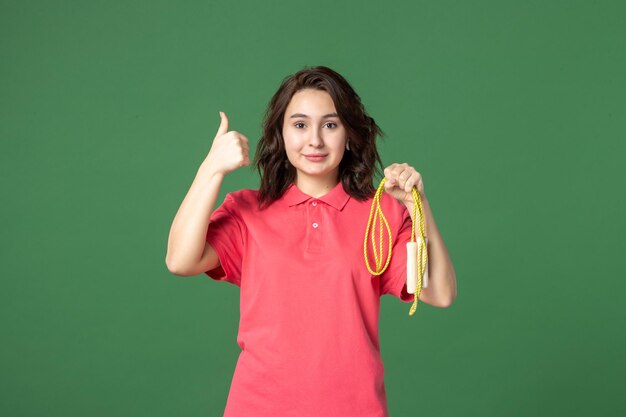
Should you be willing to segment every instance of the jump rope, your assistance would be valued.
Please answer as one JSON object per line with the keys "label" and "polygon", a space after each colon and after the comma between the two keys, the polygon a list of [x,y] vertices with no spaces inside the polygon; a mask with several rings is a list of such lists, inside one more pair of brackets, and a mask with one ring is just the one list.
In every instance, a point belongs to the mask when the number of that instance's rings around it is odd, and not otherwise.
{"label": "jump rope", "polygon": [[[424,216],[419,192],[414,186],[411,190],[414,202],[414,209],[411,215],[412,225],[411,240],[406,243],[407,257],[407,292],[414,295],[414,300],[409,312],[410,317],[414,314],[422,288],[428,288],[428,264],[427,247],[428,239],[425,235]],[[391,230],[380,205],[380,201],[387,178],[383,178],[373,199],[366,229],[364,241],[364,254],[365,262],[369,272],[374,275],[381,275],[387,268],[391,258],[393,241]],[[370,225],[372,229],[370,241],[376,265],[375,271],[371,268],[367,250],[368,236],[370,236]],[[388,251],[385,263],[383,266],[383,224],[387,230],[388,240]],[[379,245],[377,250],[375,239],[375,232],[377,223],[379,232]],[[415,226],[417,222],[419,230],[418,240],[415,239]]]}

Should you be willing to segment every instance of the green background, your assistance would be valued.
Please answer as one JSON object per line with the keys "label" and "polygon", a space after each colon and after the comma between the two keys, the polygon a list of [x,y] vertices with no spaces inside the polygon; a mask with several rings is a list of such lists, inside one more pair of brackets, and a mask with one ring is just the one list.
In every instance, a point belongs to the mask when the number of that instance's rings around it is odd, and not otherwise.
{"label": "green background", "polygon": [[[410,305],[390,296],[382,297],[380,331],[390,416],[612,416],[625,414],[626,360],[624,224],[626,4],[619,1],[417,1],[378,3],[319,1],[172,2],[156,1],[2,1],[0,13],[0,122],[2,181],[0,414],[4,416],[222,416],[239,349],[236,343],[240,289],[204,276],[178,277],[170,274],[164,262],[170,225],[219,126],[219,110],[227,112],[231,130],[242,132],[256,145],[264,109],[283,78],[306,66],[327,65],[345,75],[387,136],[379,147],[385,164],[407,162],[423,174],[425,191],[457,272],[458,298],[448,310],[421,304],[414,316],[407,315]],[[238,188],[258,188],[258,174],[244,167],[226,176],[219,197]]]}

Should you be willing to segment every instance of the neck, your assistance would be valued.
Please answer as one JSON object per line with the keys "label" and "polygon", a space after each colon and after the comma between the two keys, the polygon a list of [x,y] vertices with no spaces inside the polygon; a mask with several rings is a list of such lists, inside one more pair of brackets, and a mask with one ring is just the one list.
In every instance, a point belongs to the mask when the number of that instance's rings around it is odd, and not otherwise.
{"label": "neck", "polygon": [[321,197],[326,194],[334,188],[337,184],[339,180],[337,175],[328,177],[323,179],[317,178],[312,178],[307,176],[301,175],[296,178],[295,183],[298,188],[307,195],[317,198]]}

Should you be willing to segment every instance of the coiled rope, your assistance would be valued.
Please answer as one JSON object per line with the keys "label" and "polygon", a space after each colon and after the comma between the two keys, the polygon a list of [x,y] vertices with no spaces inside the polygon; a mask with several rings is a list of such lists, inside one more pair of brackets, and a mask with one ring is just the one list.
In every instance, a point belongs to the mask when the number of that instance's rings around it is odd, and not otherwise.
{"label": "coiled rope", "polygon": [[[389,225],[383,213],[380,202],[386,180],[387,179],[383,177],[373,199],[366,229],[364,241],[364,256],[366,265],[369,272],[373,275],[380,275],[385,271],[390,262],[393,242],[392,235]],[[418,224],[419,230],[419,241],[417,245],[417,282],[416,289],[414,293],[414,300],[409,312],[410,317],[415,312],[422,287],[422,280],[428,259],[427,252],[427,243],[425,234],[423,210],[419,193],[415,187],[411,189],[414,202],[414,208],[411,214],[412,225],[411,236],[411,242],[415,242],[415,225]],[[368,236],[370,236],[370,225],[372,228],[371,239],[371,244],[376,266],[376,271],[371,268],[367,251]],[[387,231],[388,241],[388,252],[384,266],[382,265],[383,257],[383,236],[382,225],[384,225]],[[377,223],[379,231],[379,246],[377,251],[374,233]],[[412,261],[407,257],[407,265]]]}

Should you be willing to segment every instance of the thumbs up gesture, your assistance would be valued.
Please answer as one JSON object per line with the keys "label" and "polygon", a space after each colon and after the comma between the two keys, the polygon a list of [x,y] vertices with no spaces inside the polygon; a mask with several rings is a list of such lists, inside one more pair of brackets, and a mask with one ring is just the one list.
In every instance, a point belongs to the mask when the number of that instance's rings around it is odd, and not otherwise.
{"label": "thumbs up gesture", "polygon": [[240,167],[250,165],[248,138],[242,134],[236,131],[228,131],[228,119],[225,113],[220,111],[221,122],[206,159],[205,161],[209,167],[214,171],[224,175],[235,170]]}

